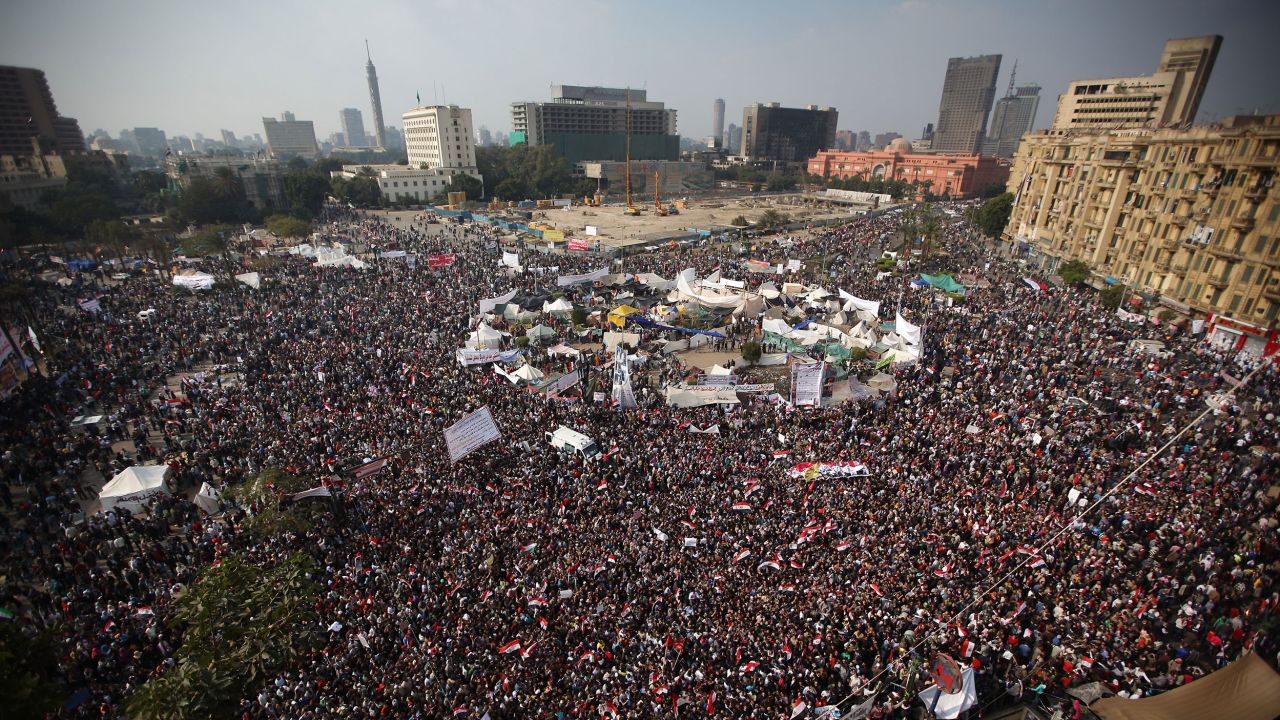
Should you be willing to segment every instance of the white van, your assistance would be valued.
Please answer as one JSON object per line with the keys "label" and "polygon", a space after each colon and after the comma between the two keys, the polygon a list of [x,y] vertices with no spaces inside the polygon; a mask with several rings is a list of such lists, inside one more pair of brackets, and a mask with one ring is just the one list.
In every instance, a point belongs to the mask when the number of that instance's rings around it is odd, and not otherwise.
{"label": "white van", "polygon": [[560,451],[578,454],[588,460],[597,458],[601,454],[594,440],[583,434],[561,425],[553,432],[545,433],[546,440],[555,448]]}

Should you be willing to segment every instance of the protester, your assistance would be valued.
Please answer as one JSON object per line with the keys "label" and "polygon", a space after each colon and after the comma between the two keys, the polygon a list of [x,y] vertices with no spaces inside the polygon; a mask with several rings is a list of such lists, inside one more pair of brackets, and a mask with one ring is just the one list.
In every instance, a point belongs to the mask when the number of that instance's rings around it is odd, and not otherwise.
{"label": "protester", "polygon": [[[172,620],[172,596],[226,550],[267,564],[302,549],[316,558],[320,616],[344,628],[264,687],[243,688],[243,717],[691,717],[776,718],[838,704],[845,713],[875,693],[873,718],[905,718],[926,680],[908,686],[914,658],[944,651],[976,668],[980,700],[1070,707],[1066,689],[1096,680],[1135,697],[1180,686],[1254,650],[1274,664],[1277,645],[1259,629],[1275,618],[1277,559],[1275,476],[1277,372],[1267,364],[1223,407],[1156,454],[1252,365],[1169,326],[1132,327],[1073,288],[1028,288],[1025,273],[954,219],[916,269],[975,278],[962,302],[948,304],[873,265],[882,251],[899,246],[893,218],[869,218],[836,228],[758,239],[744,256],[738,241],[642,253],[608,269],[673,278],[685,267],[761,282],[746,261],[822,256],[784,279],[877,299],[926,329],[921,362],[894,369],[897,391],[876,401],[794,409],[758,398],[727,411],[666,406],[661,390],[694,372],[678,355],[661,355],[653,341],[678,334],[640,329],[649,362],[632,374],[640,407],[624,411],[607,402],[613,354],[597,349],[558,359],[530,345],[524,355],[552,376],[577,368],[587,375],[566,401],[512,384],[485,365],[462,367],[454,355],[476,323],[479,301],[511,291],[547,298],[557,291],[601,317],[626,299],[609,285],[556,288],[554,276],[588,272],[611,262],[595,255],[521,253],[524,270],[506,272],[499,263],[505,241],[480,223],[391,223],[330,206],[320,232],[369,246],[371,268],[315,267],[304,257],[284,256],[256,290],[239,283],[195,296],[146,279],[103,292],[100,314],[72,311],[68,290],[39,302],[43,335],[67,339],[46,377],[33,378],[4,408],[0,525],[1,602],[26,629],[59,628],[61,668],[70,690],[88,689],[92,699],[60,717],[121,717],[129,691],[166,670],[182,639]],[[389,469],[347,485],[344,519],[258,544],[241,535],[242,508],[210,519],[176,495],[143,513],[106,512],[79,521],[88,467],[110,476],[142,458],[171,463],[180,488],[237,486],[268,466],[318,481],[377,456],[391,458]],[[482,405],[490,408],[503,437],[454,464],[443,447],[443,429]],[[590,462],[554,451],[542,436],[561,424],[589,434],[606,454]],[[805,460],[865,463],[870,477],[794,477],[787,470]],[[725,350],[762,338],[757,317],[726,323]],[[91,411],[112,418],[100,437],[71,430],[68,418]],[[542,317],[561,343],[579,343],[572,321]],[[1132,351],[1134,338],[1162,339],[1167,358]],[[495,316],[508,350],[524,328]],[[202,267],[220,276],[243,270],[208,259]],[[133,440],[134,455],[112,454],[110,441]],[[426,259],[448,253],[454,264],[432,269]],[[174,392],[165,379],[191,374]],[[400,249],[417,259],[376,257]]]}

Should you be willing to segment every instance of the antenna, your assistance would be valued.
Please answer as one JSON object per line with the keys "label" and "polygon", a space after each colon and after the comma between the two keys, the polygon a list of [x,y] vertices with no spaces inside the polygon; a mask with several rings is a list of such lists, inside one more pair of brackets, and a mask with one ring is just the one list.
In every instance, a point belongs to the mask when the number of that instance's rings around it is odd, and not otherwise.
{"label": "antenna", "polygon": [[1016,74],[1017,63],[1017,59],[1015,57],[1015,62],[1010,75],[1009,84],[1007,92],[1007,96],[1012,97],[1014,94],[1014,86]]}
{"label": "antenna", "polygon": [[371,54],[369,48],[369,44],[367,38],[365,39],[366,45],[366,50],[367,54],[368,62],[371,63]]}

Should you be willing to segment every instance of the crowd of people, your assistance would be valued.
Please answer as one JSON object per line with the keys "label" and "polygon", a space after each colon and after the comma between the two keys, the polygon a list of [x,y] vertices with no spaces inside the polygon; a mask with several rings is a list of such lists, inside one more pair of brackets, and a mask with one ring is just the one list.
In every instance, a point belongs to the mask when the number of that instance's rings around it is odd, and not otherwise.
{"label": "crowd of people", "polygon": [[[729,408],[671,408],[662,399],[662,385],[697,373],[685,357],[655,353],[634,380],[641,407],[621,411],[607,399],[610,353],[584,346],[569,319],[540,319],[583,353],[570,361],[523,349],[542,370],[587,370],[574,399],[551,398],[454,359],[487,297],[554,292],[554,275],[591,271],[610,261],[594,255],[522,255],[525,271],[503,270],[504,243],[485,224],[386,220],[330,206],[320,230],[381,251],[405,250],[419,259],[374,259],[369,268],[319,267],[292,255],[262,270],[262,288],[235,283],[197,296],[144,277],[101,291],[99,313],[80,311],[75,292],[56,288],[32,301],[47,367],[4,404],[0,466],[0,606],[29,631],[55,628],[66,693],[81,695],[60,717],[120,717],[129,692],[169,669],[183,636],[172,615],[174,593],[196,581],[220,553],[238,552],[265,566],[301,550],[315,559],[319,617],[341,626],[265,686],[243,689],[243,718],[798,717],[868,704],[873,719],[919,715],[920,663],[943,651],[973,668],[982,705],[1026,701],[1072,709],[1069,689],[1094,681],[1134,698],[1181,686],[1255,651],[1274,665],[1277,585],[1276,417],[1280,378],[1272,366],[1218,349],[1170,324],[1131,325],[1074,288],[1030,289],[1023,269],[954,218],[915,271],[946,270],[975,280],[962,301],[947,303],[872,262],[896,241],[892,215],[758,241],[645,252],[624,260],[627,273],[748,275],[746,261],[819,257],[785,279],[883,301],[926,329],[921,362],[891,367],[898,390],[879,400],[797,408],[759,398]],[[208,517],[185,499],[201,484],[236,488],[269,467],[320,482],[348,465],[389,457],[388,469],[345,484],[342,513],[303,532],[248,541],[242,508]],[[144,461],[170,463],[176,491],[142,513],[96,512],[85,478]],[[483,405],[490,408],[503,437],[455,463],[444,449],[443,430]],[[541,438],[561,424],[586,433],[606,452],[594,461],[559,452]],[[794,477],[792,465],[809,461],[862,463],[867,477]],[[608,312],[609,291],[585,285],[566,290],[577,305]],[[93,412],[109,418],[97,433],[71,429],[70,417]],[[729,324],[734,342],[762,339],[758,320]],[[1207,404],[1257,367],[1249,382],[1203,419]],[[1132,350],[1133,339],[1160,339],[1169,351],[1159,356]],[[447,253],[454,264],[431,269],[424,258]],[[212,273],[239,272],[208,259]]]}

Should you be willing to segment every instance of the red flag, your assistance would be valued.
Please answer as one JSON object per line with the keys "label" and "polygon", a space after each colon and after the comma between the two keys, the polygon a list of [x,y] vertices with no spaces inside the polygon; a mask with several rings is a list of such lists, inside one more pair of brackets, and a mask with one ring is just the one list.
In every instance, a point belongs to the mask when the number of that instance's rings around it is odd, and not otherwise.
{"label": "red flag", "polygon": [[507,654],[521,650],[520,649],[521,645],[518,640],[514,640],[499,648],[499,654]]}

